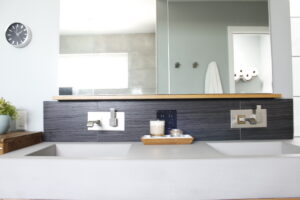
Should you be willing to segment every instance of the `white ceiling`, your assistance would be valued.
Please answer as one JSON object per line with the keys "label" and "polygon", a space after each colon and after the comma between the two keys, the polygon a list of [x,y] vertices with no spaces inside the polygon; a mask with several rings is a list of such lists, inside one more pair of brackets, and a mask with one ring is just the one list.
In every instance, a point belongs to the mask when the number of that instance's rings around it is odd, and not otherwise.
{"label": "white ceiling", "polygon": [[110,34],[133,33],[150,33],[155,32],[156,22],[156,0],[60,0],[60,34]]}

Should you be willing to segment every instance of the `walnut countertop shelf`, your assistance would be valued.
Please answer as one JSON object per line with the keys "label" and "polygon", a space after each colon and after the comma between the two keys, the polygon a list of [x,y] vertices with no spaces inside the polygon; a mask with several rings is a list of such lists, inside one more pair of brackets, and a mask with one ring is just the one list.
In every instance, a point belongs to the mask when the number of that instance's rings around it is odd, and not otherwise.
{"label": "walnut countertop shelf", "polygon": [[182,94],[166,95],[168,94],[150,95],[112,95],[90,96],[77,96],[69,95],[57,96],[53,97],[54,100],[63,101],[80,101],[101,100],[162,100],[183,99],[257,99],[269,99],[282,98],[282,94],[267,94],[262,93],[258,94],[192,94],[186,95]]}
{"label": "walnut countertop shelf", "polygon": [[33,145],[42,142],[42,132],[11,132],[1,135],[0,136],[0,155],[19,149]]}

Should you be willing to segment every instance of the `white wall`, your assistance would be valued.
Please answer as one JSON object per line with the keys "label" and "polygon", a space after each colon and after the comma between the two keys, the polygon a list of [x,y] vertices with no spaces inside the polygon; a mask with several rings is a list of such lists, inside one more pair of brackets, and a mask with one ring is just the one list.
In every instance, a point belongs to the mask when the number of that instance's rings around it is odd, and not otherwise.
{"label": "white wall", "polygon": [[[199,2],[175,2],[169,3],[169,53],[171,94],[187,94],[185,93],[195,94],[204,93],[205,85],[205,77],[209,62],[213,61],[217,62],[220,77],[224,93],[230,93],[230,88],[229,84],[234,80],[229,77],[228,39],[227,32],[228,27],[255,26],[269,26],[268,13],[268,2],[245,2],[241,1],[235,2]],[[192,69],[192,62],[198,62],[200,66],[196,69]],[[179,70],[173,67],[175,62],[180,62],[181,66]]]}
{"label": "white wall", "polygon": [[[58,36],[59,24],[59,0],[0,0],[0,96],[8,100],[18,108],[28,110],[29,114],[29,119],[28,130],[36,131],[43,130],[43,101],[51,99],[56,93],[56,77],[57,59],[59,47],[59,40]],[[14,22],[20,22],[26,24],[31,28],[33,36],[32,41],[27,47],[19,49],[13,47],[9,45],[5,38],[5,32],[7,27]]]}
{"label": "white wall", "polygon": [[271,35],[272,49],[272,54],[273,76],[273,92],[282,94],[284,98],[293,98],[292,71],[291,46],[291,41],[290,18],[290,13],[289,0],[269,0],[270,20]]}
{"label": "white wall", "polygon": [[299,38],[300,30],[300,1],[298,0],[290,0],[291,15],[291,19],[292,41],[292,48],[293,70],[293,83],[294,91],[293,89],[294,103],[294,135],[296,136],[300,136],[300,36]]}

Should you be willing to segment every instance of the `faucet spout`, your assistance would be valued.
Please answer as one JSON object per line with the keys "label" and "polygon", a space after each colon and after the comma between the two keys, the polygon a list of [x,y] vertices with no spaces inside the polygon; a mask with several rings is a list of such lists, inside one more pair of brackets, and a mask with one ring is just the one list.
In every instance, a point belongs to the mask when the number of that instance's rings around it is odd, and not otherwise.
{"label": "faucet spout", "polygon": [[99,126],[101,126],[101,124],[100,120],[95,120],[97,121],[88,121],[87,123],[87,127],[91,128],[95,126],[95,124]]}
{"label": "faucet spout", "polygon": [[257,120],[254,118],[245,118],[245,121],[247,121],[252,125],[253,125],[257,124]]}

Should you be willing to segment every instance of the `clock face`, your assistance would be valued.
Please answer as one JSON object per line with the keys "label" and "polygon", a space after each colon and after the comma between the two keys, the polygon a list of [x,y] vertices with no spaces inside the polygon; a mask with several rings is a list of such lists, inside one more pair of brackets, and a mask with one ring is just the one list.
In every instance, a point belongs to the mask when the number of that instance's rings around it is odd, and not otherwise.
{"label": "clock face", "polygon": [[9,43],[15,47],[21,48],[19,47],[24,47],[29,44],[29,43],[31,39],[31,32],[29,28],[21,23],[12,23],[8,28],[6,32],[6,38]]}

